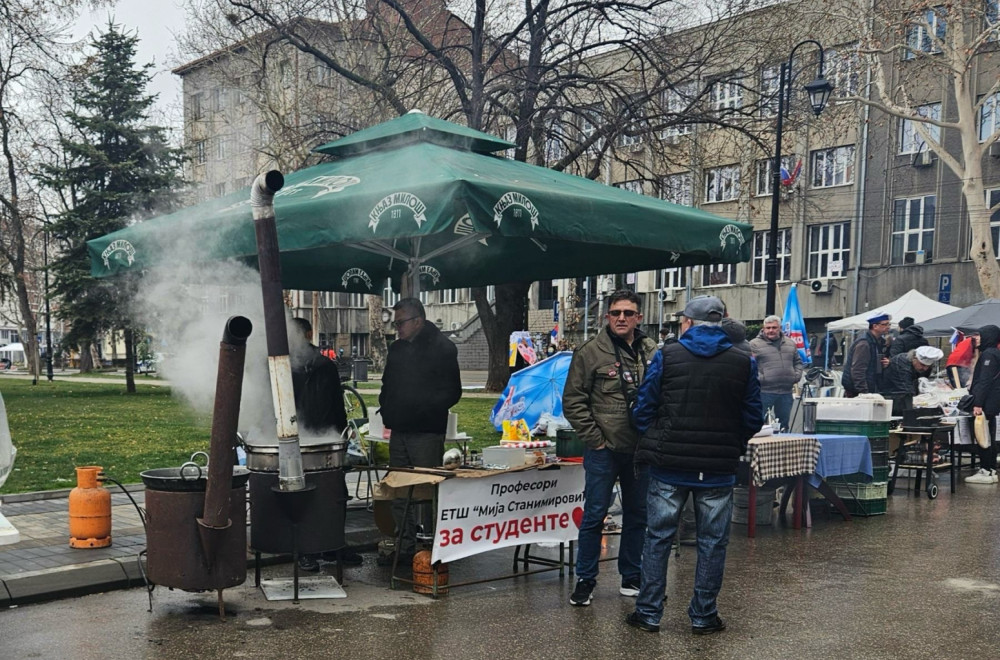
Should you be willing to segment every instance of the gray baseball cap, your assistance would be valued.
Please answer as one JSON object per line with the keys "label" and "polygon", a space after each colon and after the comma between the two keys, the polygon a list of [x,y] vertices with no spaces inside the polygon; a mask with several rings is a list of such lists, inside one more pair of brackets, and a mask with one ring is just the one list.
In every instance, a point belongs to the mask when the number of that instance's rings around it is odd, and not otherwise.
{"label": "gray baseball cap", "polygon": [[725,306],[719,297],[704,295],[693,298],[687,302],[682,315],[693,320],[707,321],[712,322],[720,322],[725,314]]}

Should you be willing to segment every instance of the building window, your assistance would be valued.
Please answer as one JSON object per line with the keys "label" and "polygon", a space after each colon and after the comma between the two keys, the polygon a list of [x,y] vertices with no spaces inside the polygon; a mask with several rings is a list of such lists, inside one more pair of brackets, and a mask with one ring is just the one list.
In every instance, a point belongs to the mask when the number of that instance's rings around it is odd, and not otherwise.
{"label": "building window", "polygon": [[639,100],[633,98],[621,106],[619,115],[623,122],[623,125],[618,135],[617,142],[618,146],[625,148],[631,147],[636,148],[642,144],[643,140],[643,133],[645,124],[644,113]]}
{"label": "building window", "polygon": [[[756,196],[770,196],[772,193],[772,185],[773,181],[772,170],[772,159],[769,158],[756,161]],[[800,162],[795,155],[782,157],[782,165],[783,171],[781,174],[783,183],[787,180],[787,186],[791,188],[797,180],[801,168],[799,164]]]}
{"label": "building window", "polygon": [[203,118],[203,93],[196,93],[191,96],[191,114],[192,120],[199,120]]}
{"label": "building window", "polygon": [[924,10],[907,28],[906,35],[906,48],[904,52],[904,59],[914,59],[918,53],[926,53],[930,54],[942,52],[940,46],[944,39],[946,31],[946,8],[941,6]]}
{"label": "building window", "polygon": [[982,104],[979,113],[979,138],[980,142],[984,142],[1000,128],[1000,98],[1000,94],[994,94],[982,100]]}
{"label": "building window", "polygon": [[656,289],[684,289],[687,285],[686,277],[687,267],[675,267],[656,271]]}
{"label": "building window", "polygon": [[211,91],[210,102],[212,112],[219,112],[223,110],[225,106],[225,93],[223,88],[216,88]]}
{"label": "building window", "polygon": [[[766,263],[768,256],[768,252],[770,232],[766,231],[754,232],[753,242],[752,281],[757,283],[766,281]],[[791,265],[791,229],[779,229],[777,237],[777,266],[776,281],[789,281]]]}
{"label": "building window", "polygon": [[855,149],[854,145],[849,145],[827,149],[812,151],[811,158],[812,186],[816,188],[820,188],[850,184],[854,182],[854,171]]}
{"label": "building window", "polygon": [[495,285],[487,285],[486,290],[486,298],[488,303],[494,303],[496,299],[496,290]]}
{"label": "building window", "polygon": [[712,264],[701,266],[702,270],[702,286],[706,287],[731,285],[736,284],[736,264]]}
{"label": "building window", "polygon": [[712,85],[710,95],[710,102],[712,110],[717,111],[722,111],[728,109],[737,109],[742,107],[743,93],[743,88],[738,76],[723,80],[718,80]]}
{"label": "building window", "polygon": [[837,223],[812,226],[808,227],[808,275],[809,279],[845,277],[850,264],[849,260],[850,250],[850,222]]}
{"label": "building window", "polygon": [[213,189],[213,193],[215,197],[221,197],[226,195],[226,183],[224,182],[214,184]]}
{"label": "building window", "polygon": [[908,263],[919,263],[921,250],[924,262],[931,262],[935,220],[936,196],[928,196],[894,200],[890,263],[894,265]]}
{"label": "building window", "polygon": [[361,293],[350,293],[348,300],[348,307],[355,308],[367,308],[366,298],[365,294]]}
{"label": "building window", "polygon": [[[917,122],[922,123],[926,131],[935,142],[940,143],[940,127],[932,124],[915,120],[900,118],[899,123],[899,154],[910,154],[928,150],[928,146],[917,130]],[[934,103],[917,107],[914,112],[917,116],[936,121],[940,120],[941,103]]]}
{"label": "building window", "polygon": [[835,48],[828,49],[824,53],[824,59],[826,78],[834,85],[833,96],[840,98],[856,95],[859,87],[860,61],[857,50],[857,44],[850,44]]}
{"label": "building window", "polygon": [[775,117],[778,111],[779,99],[778,95],[780,82],[780,65],[770,65],[762,68],[761,73],[760,98],[760,113],[761,117],[766,118]]}
{"label": "building window", "polygon": [[[990,228],[993,246],[993,250],[996,257],[1000,260],[1000,208],[991,214],[990,219]],[[994,189],[986,191],[987,203],[987,209],[992,208],[1000,203],[1000,189]]]}
{"label": "building window", "polygon": [[229,140],[225,137],[220,137],[216,139],[216,160],[226,160],[229,156]]}
{"label": "building window", "polygon": [[694,128],[693,124],[684,122],[685,118],[697,92],[695,81],[687,81],[663,92],[662,99],[666,122],[673,122],[662,131],[660,135],[661,139],[674,138],[692,133]]}
{"label": "building window", "polygon": [[740,190],[740,170],[738,165],[731,165],[705,170],[705,203],[737,200]]}
{"label": "building window", "polygon": [[444,289],[439,291],[439,302],[443,304],[458,303],[458,289]]}
{"label": "building window", "polygon": [[639,194],[643,194],[643,181],[639,179],[631,180],[612,184],[617,188]]}
{"label": "building window", "polygon": [[568,137],[568,132],[564,123],[561,119],[555,119],[552,123],[545,137],[545,162],[550,164],[555,163],[563,159],[568,153],[567,141]]}
{"label": "building window", "polygon": [[[601,107],[596,105],[585,108],[581,111],[579,116],[580,128],[579,127],[581,143],[586,143],[591,140],[601,125]],[[600,152],[602,145],[602,139],[597,137],[586,151],[591,154],[596,154]]]}
{"label": "building window", "polygon": [[207,162],[206,147],[206,140],[200,140],[193,143],[194,159],[195,164],[203,164]]}
{"label": "building window", "polygon": [[693,178],[690,171],[666,176],[661,181],[661,198],[667,201],[684,206],[693,206]]}

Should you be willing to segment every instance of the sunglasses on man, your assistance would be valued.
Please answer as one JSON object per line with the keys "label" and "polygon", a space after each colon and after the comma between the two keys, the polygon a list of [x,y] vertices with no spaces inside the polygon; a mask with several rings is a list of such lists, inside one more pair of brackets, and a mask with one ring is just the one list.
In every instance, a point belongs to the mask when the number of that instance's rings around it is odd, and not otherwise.
{"label": "sunglasses on man", "polygon": [[637,315],[639,313],[634,310],[609,310],[608,315],[614,318],[616,318],[623,315],[627,318],[631,318]]}

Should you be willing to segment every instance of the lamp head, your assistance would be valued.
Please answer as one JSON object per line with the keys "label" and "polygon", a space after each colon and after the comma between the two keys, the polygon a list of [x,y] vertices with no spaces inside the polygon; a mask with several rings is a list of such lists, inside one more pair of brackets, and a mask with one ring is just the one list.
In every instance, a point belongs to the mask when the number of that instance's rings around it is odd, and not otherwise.
{"label": "lamp head", "polygon": [[811,82],[807,83],[804,87],[809,96],[810,104],[816,116],[820,115],[828,102],[834,87],[821,73],[817,78]]}

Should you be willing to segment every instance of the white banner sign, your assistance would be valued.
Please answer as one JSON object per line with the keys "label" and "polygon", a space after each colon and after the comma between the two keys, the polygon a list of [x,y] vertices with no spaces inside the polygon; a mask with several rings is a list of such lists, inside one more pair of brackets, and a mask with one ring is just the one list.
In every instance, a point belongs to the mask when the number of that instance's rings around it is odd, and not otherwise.
{"label": "white banner sign", "polygon": [[438,485],[438,504],[435,540],[431,561],[448,562],[489,550],[529,543],[573,541],[577,539],[583,512],[584,471],[581,466],[564,466],[557,469],[530,470],[478,478],[451,478]]}

